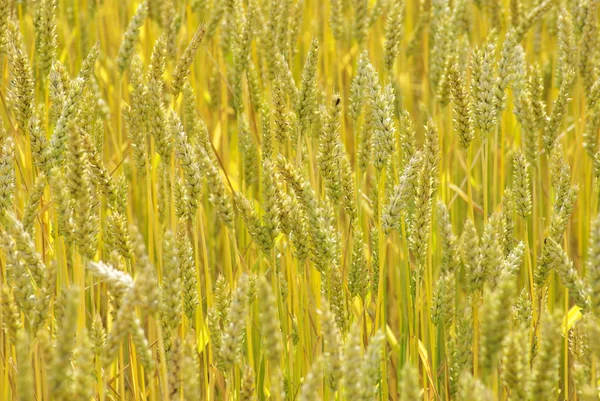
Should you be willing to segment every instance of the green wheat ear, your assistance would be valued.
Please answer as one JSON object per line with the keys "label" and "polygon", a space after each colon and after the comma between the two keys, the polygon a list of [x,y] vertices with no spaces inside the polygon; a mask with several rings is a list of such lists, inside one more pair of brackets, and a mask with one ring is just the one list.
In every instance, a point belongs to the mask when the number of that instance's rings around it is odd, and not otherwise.
{"label": "green wheat ear", "polygon": [[206,28],[204,25],[200,25],[192,37],[192,39],[177,63],[172,73],[172,81],[171,88],[175,96],[178,95],[182,88],[184,81],[189,73],[189,69],[192,63],[206,32]]}
{"label": "green wheat ear", "polygon": [[525,160],[525,156],[521,153],[516,153],[513,159],[513,185],[512,190],[517,214],[522,218],[526,218],[531,214],[532,208],[529,173],[528,174],[529,163]]}
{"label": "green wheat ear", "polygon": [[145,22],[148,12],[148,5],[146,2],[142,2],[138,7],[128,26],[118,52],[117,61],[119,71],[122,75],[127,70],[130,65],[136,42],[139,36],[139,30]]}

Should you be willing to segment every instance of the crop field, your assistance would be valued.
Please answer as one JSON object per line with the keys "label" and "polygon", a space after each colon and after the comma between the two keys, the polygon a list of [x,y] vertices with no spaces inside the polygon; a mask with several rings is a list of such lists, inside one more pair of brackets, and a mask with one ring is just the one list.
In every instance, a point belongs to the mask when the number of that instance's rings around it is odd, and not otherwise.
{"label": "crop field", "polygon": [[598,401],[600,396],[600,35],[596,0],[0,0],[0,400],[15,401],[184,401],[448,401]]}

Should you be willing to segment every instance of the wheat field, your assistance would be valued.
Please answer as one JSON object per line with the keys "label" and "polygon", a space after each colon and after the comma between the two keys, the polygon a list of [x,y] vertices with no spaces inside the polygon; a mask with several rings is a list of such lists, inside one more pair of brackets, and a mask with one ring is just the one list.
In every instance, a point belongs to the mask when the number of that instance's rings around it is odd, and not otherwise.
{"label": "wheat field", "polygon": [[600,57],[597,0],[26,0],[0,0],[0,400],[294,401],[543,400],[599,400],[600,322],[600,143]]}

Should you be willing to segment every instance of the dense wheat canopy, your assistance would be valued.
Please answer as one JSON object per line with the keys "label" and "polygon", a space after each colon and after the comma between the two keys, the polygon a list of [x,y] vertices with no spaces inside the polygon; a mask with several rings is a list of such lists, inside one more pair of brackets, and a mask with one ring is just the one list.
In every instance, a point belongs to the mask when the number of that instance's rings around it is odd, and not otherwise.
{"label": "dense wheat canopy", "polygon": [[600,59],[597,0],[0,0],[0,400],[296,401],[447,401],[599,401],[600,365]]}

